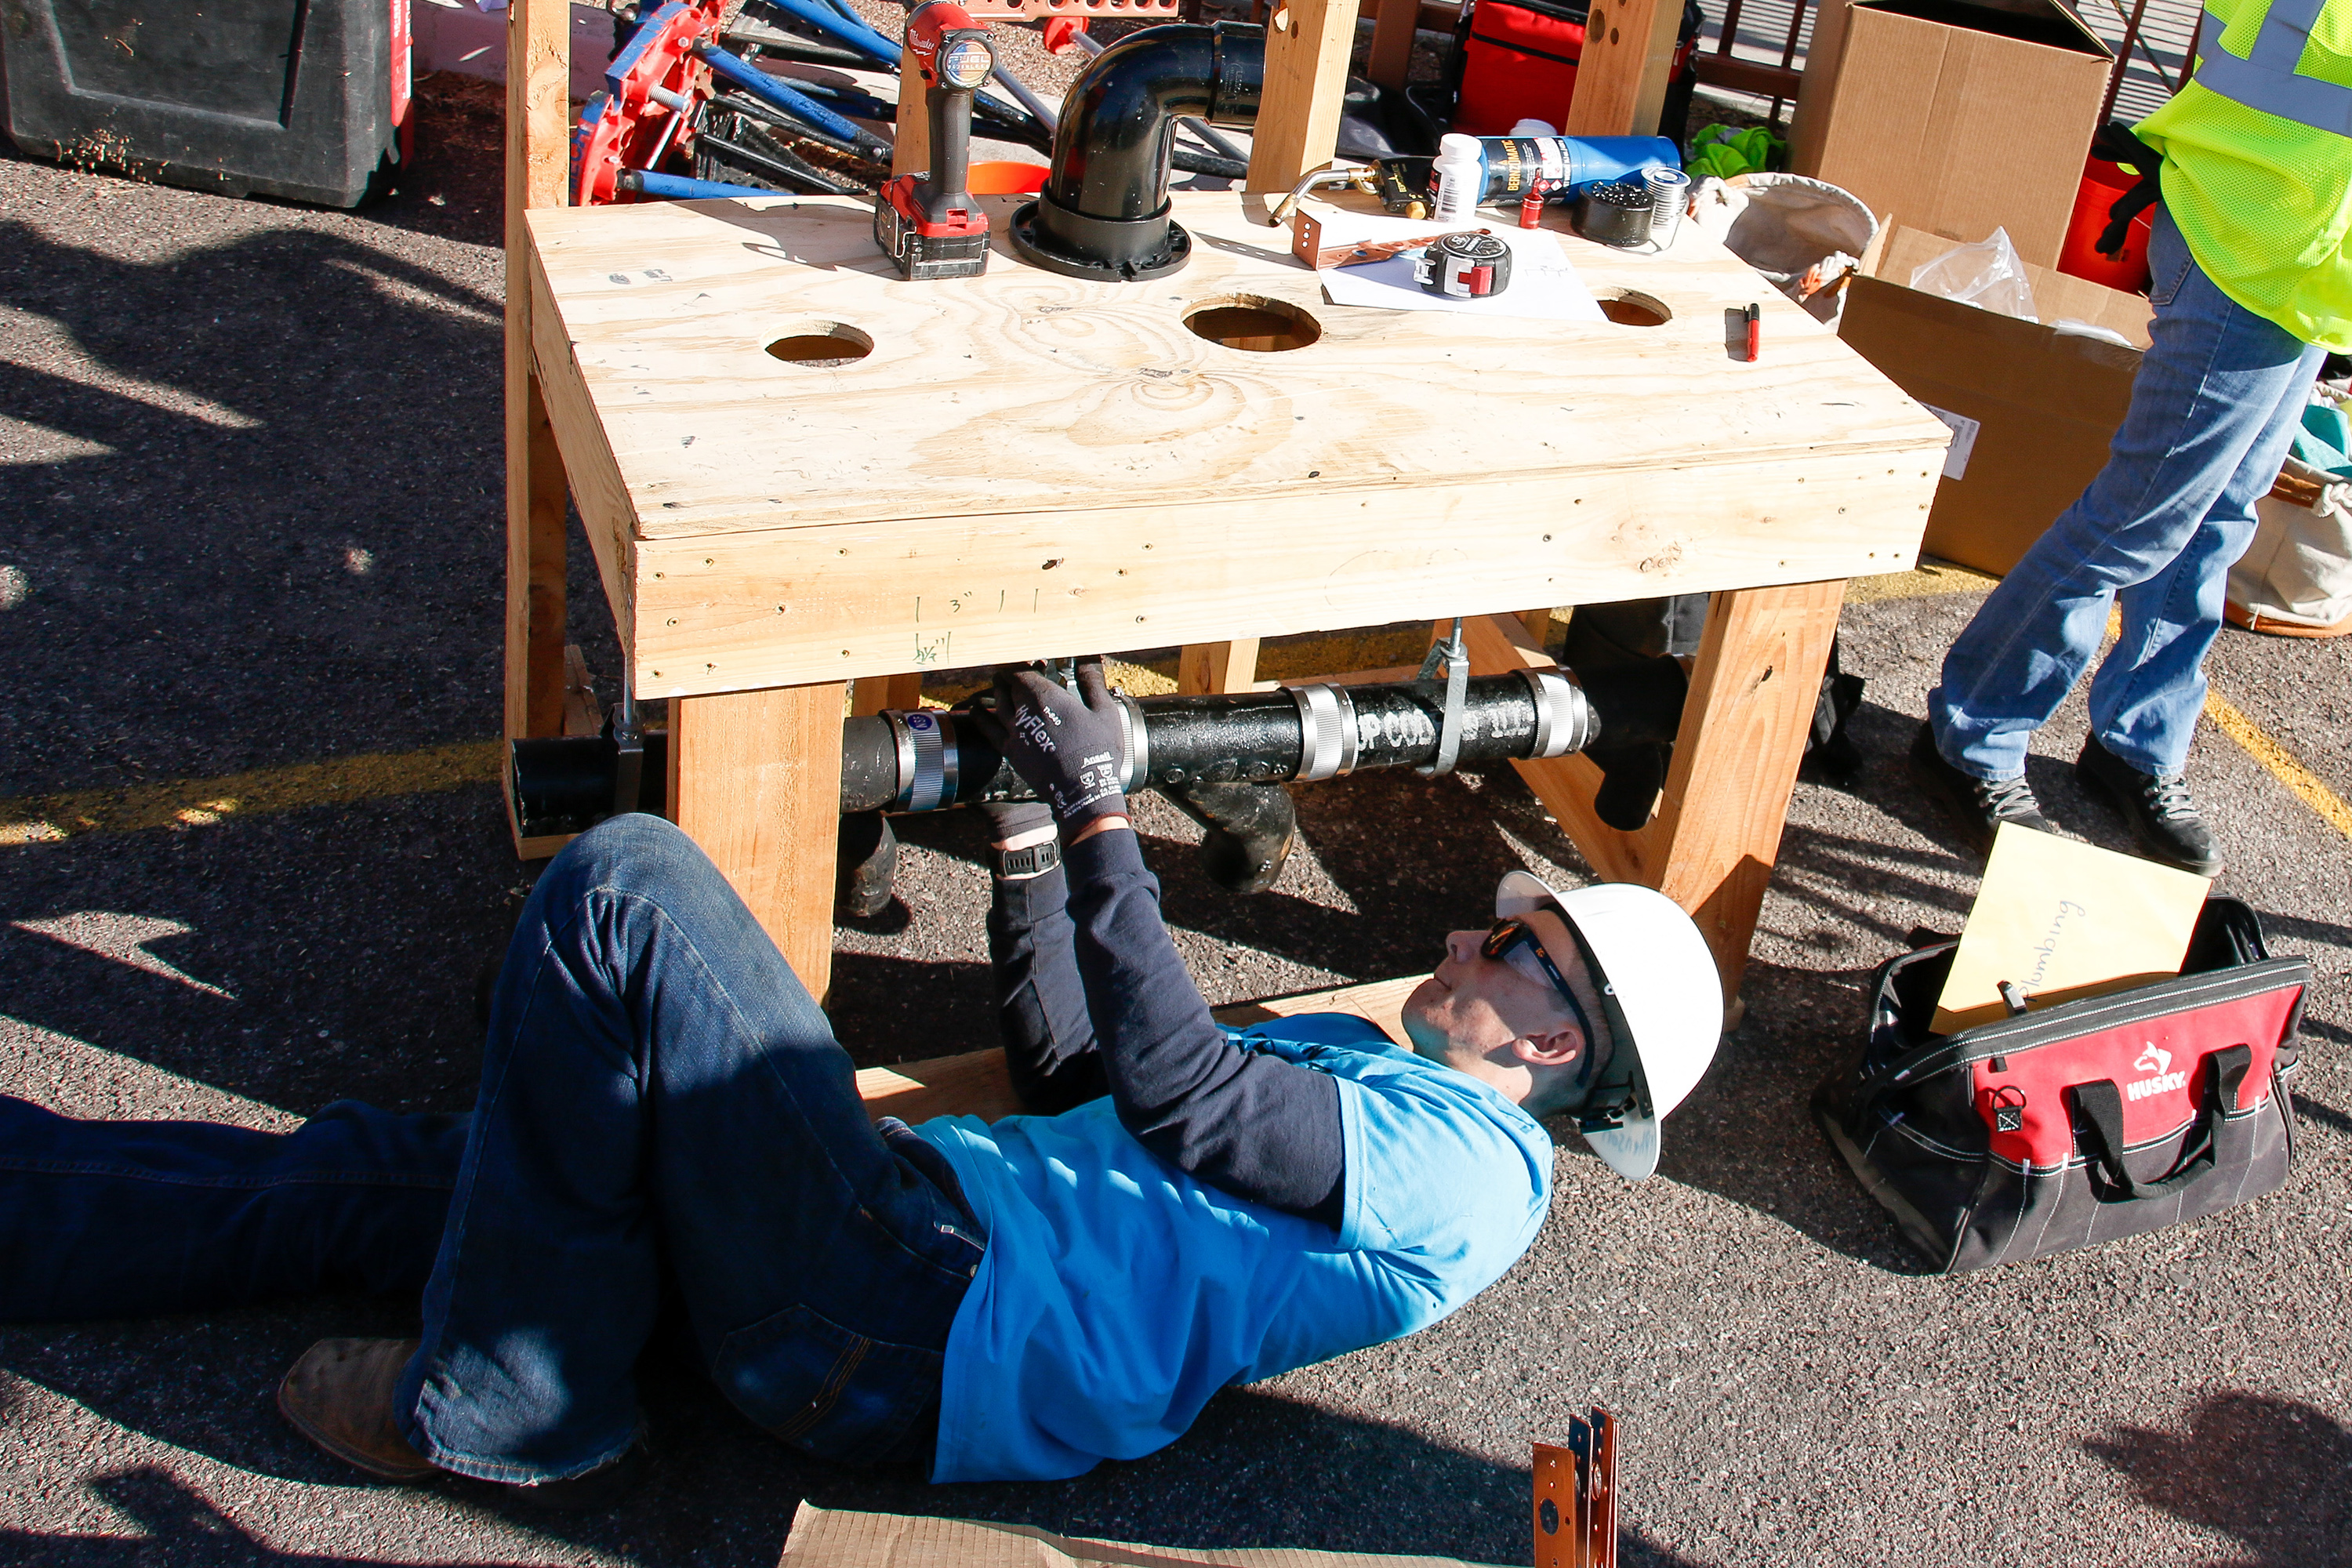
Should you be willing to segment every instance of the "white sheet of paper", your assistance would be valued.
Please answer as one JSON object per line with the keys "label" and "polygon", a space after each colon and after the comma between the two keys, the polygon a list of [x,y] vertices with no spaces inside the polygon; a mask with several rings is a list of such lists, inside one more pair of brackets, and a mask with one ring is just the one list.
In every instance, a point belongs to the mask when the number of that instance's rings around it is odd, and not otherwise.
{"label": "white sheet of paper", "polygon": [[1414,281],[1412,260],[1401,258],[1322,271],[1325,295],[1334,304],[1410,310],[1442,310],[1505,318],[1604,322],[1606,316],[1573,269],[1552,232],[1494,226],[1489,229],[1513,250],[1512,279],[1503,294],[1484,299],[1462,299],[1430,293]]}

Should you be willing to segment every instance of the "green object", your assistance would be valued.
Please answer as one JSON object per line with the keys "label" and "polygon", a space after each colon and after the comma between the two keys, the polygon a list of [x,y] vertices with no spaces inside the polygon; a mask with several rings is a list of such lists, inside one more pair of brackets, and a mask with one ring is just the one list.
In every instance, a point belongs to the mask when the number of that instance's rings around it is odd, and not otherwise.
{"label": "green object", "polygon": [[2211,0],[2200,40],[2200,67],[2191,81],[2134,131],[2164,156],[2163,203],[2200,268],[2234,301],[2309,343],[2352,351],[2352,0]]}
{"label": "green object", "polygon": [[1788,142],[1762,128],[1738,129],[1717,123],[1705,128],[1695,141],[1684,170],[1695,177],[1709,175],[1726,179],[1770,168],[1783,161]]}

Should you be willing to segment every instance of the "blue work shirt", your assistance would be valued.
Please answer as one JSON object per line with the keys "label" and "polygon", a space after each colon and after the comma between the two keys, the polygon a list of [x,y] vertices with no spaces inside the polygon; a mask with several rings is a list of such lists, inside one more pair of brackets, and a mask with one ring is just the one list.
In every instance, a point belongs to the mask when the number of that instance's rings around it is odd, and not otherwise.
{"label": "blue work shirt", "polygon": [[1449,1314],[1501,1276],[1532,1243],[1548,1211],[1554,1144],[1534,1118],[1480,1080],[1395,1047],[1370,1023],[1346,1014],[1286,1018],[1235,1034],[1235,1042],[1331,1075],[1338,1084],[1345,1147],[1344,1217],[1339,1230],[1228,1194],[1167,1164],[1125,1131],[1108,1096],[1055,1117],[939,1118],[916,1130],[950,1159],[990,1241],[947,1342],[933,1481],[1057,1479],[1158,1450],[1182,1434],[1218,1391],[1411,1333]]}

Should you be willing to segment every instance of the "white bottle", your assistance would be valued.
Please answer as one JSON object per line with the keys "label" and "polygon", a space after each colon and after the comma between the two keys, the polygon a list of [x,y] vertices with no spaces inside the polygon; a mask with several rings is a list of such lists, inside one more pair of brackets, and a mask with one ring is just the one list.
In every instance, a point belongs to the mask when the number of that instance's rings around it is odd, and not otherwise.
{"label": "white bottle", "polygon": [[1523,118],[1513,125],[1507,134],[1513,137],[1533,137],[1547,138],[1557,137],[1559,133],[1556,127],[1541,120]]}
{"label": "white bottle", "polygon": [[1480,139],[1460,133],[1442,136],[1432,175],[1435,195],[1432,220],[1441,223],[1468,222],[1484,190],[1485,172]]}

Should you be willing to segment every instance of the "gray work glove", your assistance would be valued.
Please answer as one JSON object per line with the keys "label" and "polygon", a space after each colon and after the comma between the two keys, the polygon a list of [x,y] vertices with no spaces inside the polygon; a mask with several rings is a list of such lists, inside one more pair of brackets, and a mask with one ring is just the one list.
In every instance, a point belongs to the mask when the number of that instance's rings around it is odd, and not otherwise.
{"label": "gray work glove", "polygon": [[1067,842],[1100,817],[1129,815],[1122,789],[1122,730],[1117,700],[1108,693],[1099,657],[1077,661],[1076,692],[1068,691],[1039,665],[1000,667],[993,679],[996,701],[993,712],[974,711],[973,717],[1003,757],[1050,807]]}

